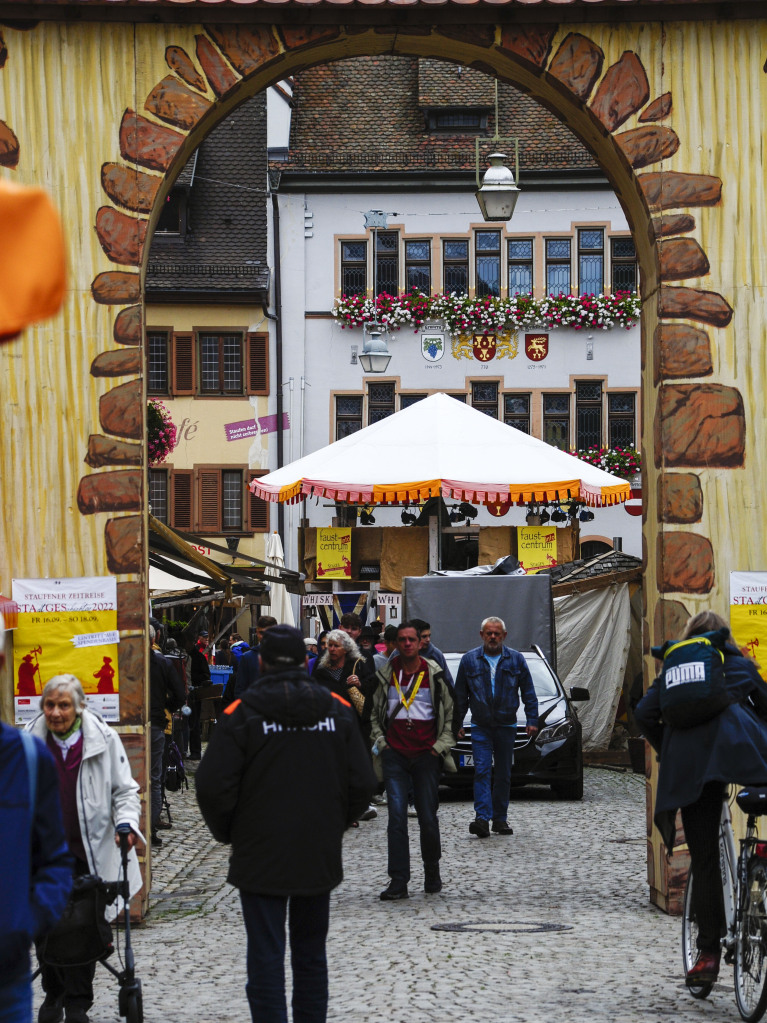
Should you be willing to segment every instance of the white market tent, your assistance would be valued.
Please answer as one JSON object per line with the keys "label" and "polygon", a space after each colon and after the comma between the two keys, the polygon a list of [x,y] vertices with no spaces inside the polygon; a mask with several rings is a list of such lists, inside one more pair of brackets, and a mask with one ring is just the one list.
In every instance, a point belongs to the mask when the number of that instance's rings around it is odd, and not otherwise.
{"label": "white market tent", "polygon": [[439,392],[353,434],[257,479],[250,484],[254,494],[268,501],[292,502],[314,496],[347,503],[372,504],[420,501],[435,496],[473,503],[547,503],[577,499],[595,507],[625,502],[629,497],[629,483],[497,420],[445,394]]}

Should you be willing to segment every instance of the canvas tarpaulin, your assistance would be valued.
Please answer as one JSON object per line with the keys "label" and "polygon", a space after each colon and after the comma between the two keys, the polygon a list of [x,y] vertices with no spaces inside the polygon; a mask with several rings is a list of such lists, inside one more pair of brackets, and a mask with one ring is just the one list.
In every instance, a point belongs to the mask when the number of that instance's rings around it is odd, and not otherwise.
{"label": "canvas tarpaulin", "polygon": [[567,690],[572,686],[588,688],[591,700],[577,704],[577,711],[583,727],[583,750],[607,750],[612,735],[631,642],[631,621],[629,587],[627,582],[580,594],[576,593],[554,598],[559,677]]}

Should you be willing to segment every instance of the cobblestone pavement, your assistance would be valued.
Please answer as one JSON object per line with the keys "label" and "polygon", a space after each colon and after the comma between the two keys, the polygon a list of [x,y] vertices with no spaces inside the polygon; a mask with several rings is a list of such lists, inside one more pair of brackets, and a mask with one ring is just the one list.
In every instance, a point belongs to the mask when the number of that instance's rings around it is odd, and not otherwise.
{"label": "cobblestone pavement", "polygon": [[[441,809],[443,893],[424,896],[417,847],[417,821],[409,821],[414,868],[409,901],[382,904],[377,895],[386,884],[386,807],[380,807],[378,818],[349,832],[345,841],[345,882],[332,894],[330,943],[330,1021],[385,1021],[389,1023],[435,1023],[450,1019],[580,1023],[619,1023],[737,1017],[729,969],[706,1002],[692,1000],[682,982],[679,945],[680,923],[649,905],[645,869],[644,778],[618,771],[587,769],[583,803],[560,802],[545,789],[524,789],[515,794],[509,812],[515,835],[478,840],[467,832],[473,813],[468,793],[445,792]],[[236,892],[226,884],[227,849],[213,841],[197,813],[193,777],[189,792],[170,794],[174,826],[155,855],[151,912],[146,925],[133,931],[137,970],[143,984],[147,1023],[250,1023],[245,996],[245,936]],[[99,967],[91,1023],[119,1023],[116,983]]]}

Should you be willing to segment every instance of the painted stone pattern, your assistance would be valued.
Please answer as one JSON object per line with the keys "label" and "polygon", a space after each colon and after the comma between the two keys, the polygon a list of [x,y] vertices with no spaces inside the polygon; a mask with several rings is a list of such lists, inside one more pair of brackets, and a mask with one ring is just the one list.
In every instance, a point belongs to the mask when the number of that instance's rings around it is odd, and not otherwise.
{"label": "painted stone pattern", "polygon": [[[24,31],[4,27],[0,47],[0,166],[21,181],[37,181],[50,161],[45,182],[62,210],[71,245],[72,286],[66,308],[56,323],[36,328],[3,351],[8,413],[0,456],[5,501],[0,585],[4,590],[13,575],[115,573],[120,576],[118,621],[129,634],[121,658],[125,724],[143,723],[144,658],[134,651],[142,636],[146,560],[141,450],[143,395],[140,361],[142,293],[139,273],[152,218],[172,179],[222,109],[307,64],[345,56],[394,52],[457,60],[513,81],[554,111],[594,150],[632,221],[642,267],[643,325],[644,386],[646,531],[646,644],[672,631],[688,612],[713,603],[723,608],[729,570],[759,567],[762,543],[758,528],[735,528],[766,469],[761,397],[764,391],[764,300],[753,239],[766,234],[758,154],[762,144],[767,26],[756,22],[615,25],[590,24],[581,31],[548,26],[441,25],[433,8],[414,32],[364,25],[364,15],[349,9],[344,27],[118,25],[41,23]],[[78,161],[67,161],[67,147],[28,126],[53,124],[62,95],[68,98],[68,129],[78,140]],[[45,54],[46,84],[35,90],[26,79],[39,64]],[[77,45],[80,61],[64,63],[61,37]],[[24,492],[34,515],[18,516],[18,493]],[[748,227],[735,222],[739,208],[752,211]],[[740,117],[734,126],[727,112],[737,99]],[[728,75],[712,76],[710,67],[728,66]],[[652,853],[653,875],[662,873],[657,853]],[[736,292],[735,280],[752,285]]]}

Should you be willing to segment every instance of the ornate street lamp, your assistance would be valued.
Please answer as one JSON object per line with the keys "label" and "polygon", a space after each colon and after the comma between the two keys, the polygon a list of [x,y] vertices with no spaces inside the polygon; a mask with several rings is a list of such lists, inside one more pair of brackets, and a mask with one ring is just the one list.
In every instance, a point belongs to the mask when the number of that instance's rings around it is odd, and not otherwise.
{"label": "ornate street lamp", "polygon": [[380,325],[375,324],[365,325],[362,351],[359,356],[359,361],[365,373],[386,373],[391,357],[386,341],[384,331]]}
{"label": "ornate street lamp", "polygon": [[516,184],[518,177],[518,149],[516,160],[516,176],[503,162],[506,158],[505,154],[497,152],[489,155],[490,166],[485,172],[480,187],[479,178],[479,159],[477,146],[477,188],[476,197],[484,220],[489,222],[508,221],[512,217],[520,192]]}

